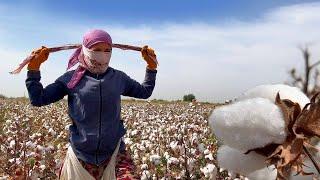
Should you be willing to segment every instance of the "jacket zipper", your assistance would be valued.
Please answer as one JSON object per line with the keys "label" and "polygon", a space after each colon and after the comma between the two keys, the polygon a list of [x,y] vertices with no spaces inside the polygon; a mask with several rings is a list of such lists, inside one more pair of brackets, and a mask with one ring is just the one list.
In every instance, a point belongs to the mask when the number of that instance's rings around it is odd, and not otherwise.
{"label": "jacket zipper", "polygon": [[[98,139],[98,143],[96,153],[96,164],[98,164],[98,152],[99,152],[101,137],[100,139],[101,133],[101,121],[102,105],[102,96],[101,83],[101,79],[99,79],[99,85],[100,101],[100,106],[99,121],[99,126]],[[97,77],[98,79],[98,74]]]}

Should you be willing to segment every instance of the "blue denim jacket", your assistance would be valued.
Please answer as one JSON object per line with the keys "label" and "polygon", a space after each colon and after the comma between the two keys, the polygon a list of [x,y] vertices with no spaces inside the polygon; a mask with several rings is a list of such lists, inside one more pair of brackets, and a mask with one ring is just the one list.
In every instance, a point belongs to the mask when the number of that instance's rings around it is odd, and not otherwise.
{"label": "blue denim jacket", "polygon": [[[44,88],[41,83],[40,71],[28,71],[27,74],[26,84],[28,91],[31,104],[35,106],[43,106],[58,101],[68,94],[68,113],[73,123],[69,128],[70,136],[69,141],[77,157],[85,162],[98,165],[111,156],[116,147],[117,143],[126,132],[121,117],[121,95],[145,99],[150,97],[154,89],[157,70],[147,70],[143,84],[141,84],[131,78],[123,72],[109,67],[105,73],[97,75],[87,71],[78,84],[72,89],[67,88],[67,84],[71,78],[74,71],[68,71],[58,78],[54,83],[50,84]],[[120,150],[124,150],[124,144],[122,141]]]}

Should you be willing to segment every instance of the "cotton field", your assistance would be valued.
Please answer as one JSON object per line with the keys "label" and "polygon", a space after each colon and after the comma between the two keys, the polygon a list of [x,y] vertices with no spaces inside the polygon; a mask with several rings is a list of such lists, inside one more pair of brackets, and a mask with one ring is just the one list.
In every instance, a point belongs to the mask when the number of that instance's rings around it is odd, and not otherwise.
{"label": "cotton field", "polygon": [[[163,102],[156,102],[124,101],[122,104],[122,117],[127,128],[127,132],[124,140],[137,166],[138,172],[142,179],[231,179],[237,176],[223,169],[219,169],[216,160],[216,154],[218,147],[217,141],[213,136],[208,125],[207,119],[215,106],[211,104],[189,103],[176,102],[169,103]],[[67,112],[67,105],[65,101],[61,101],[57,103],[39,108],[30,106],[28,99],[8,99],[4,100],[0,100],[0,143],[1,147],[0,164],[0,174],[3,179],[21,179],[26,175],[32,179],[55,179],[58,171],[66,152],[68,139],[68,129],[70,122]]]}

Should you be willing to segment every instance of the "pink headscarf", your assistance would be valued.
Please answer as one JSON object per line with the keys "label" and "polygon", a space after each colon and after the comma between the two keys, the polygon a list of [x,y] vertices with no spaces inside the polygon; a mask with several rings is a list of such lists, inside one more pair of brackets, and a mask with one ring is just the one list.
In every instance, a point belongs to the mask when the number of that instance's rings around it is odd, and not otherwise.
{"label": "pink headscarf", "polygon": [[[67,86],[71,89],[77,85],[83,76],[85,72],[87,69],[82,50],[82,46],[76,49],[76,50],[72,55],[69,60],[67,70],[69,69],[79,62],[81,63],[81,67],[80,64],[75,71],[71,79],[68,83]],[[103,42],[110,44],[111,47],[112,43],[112,40],[110,35],[106,32],[102,30],[95,29],[87,32],[84,36],[82,45],[86,47],[86,48],[90,48],[94,45],[98,43]]]}

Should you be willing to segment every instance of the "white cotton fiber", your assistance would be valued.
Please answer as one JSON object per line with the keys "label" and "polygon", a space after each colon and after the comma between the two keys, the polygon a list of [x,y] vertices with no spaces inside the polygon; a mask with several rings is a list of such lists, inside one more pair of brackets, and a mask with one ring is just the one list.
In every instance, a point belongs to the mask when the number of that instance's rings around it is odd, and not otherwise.
{"label": "white cotton fiber", "polygon": [[285,125],[282,113],[279,107],[267,99],[261,98],[254,98],[252,99],[244,100],[227,105],[216,108],[213,112],[209,118],[209,124],[217,138],[225,144],[231,147],[244,151],[255,148],[262,147],[270,143],[280,143],[284,142],[286,135],[284,127]]}
{"label": "white cotton fiber", "polygon": [[250,180],[275,180],[277,175],[277,171],[273,165],[272,166],[266,167],[259,170],[255,171],[251,173],[247,176],[249,179]]}
{"label": "white cotton fiber", "polygon": [[265,161],[266,159],[267,158],[254,152],[252,152],[246,155],[242,152],[238,150],[225,145],[222,145],[218,150],[217,154],[217,158],[219,166],[235,173],[239,173],[246,176],[247,175],[257,170],[264,168],[266,165]]}
{"label": "white cotton fiber", "polygon": [[276,84],[272,85],[261,85],[253,88],[249,90],[244,93],[239,97],[236,99],[239,101],[246,99],[248,99],[260,97],[268,99],[273,102],[275,102],[275,99],[278,92],[279,92],[281,99],[289,99],[294,102],[299,103],[300,107],[303,108],[306,104],[310,102],[309,98],[299,89],[296,87],[294,87],[282,84]]}

